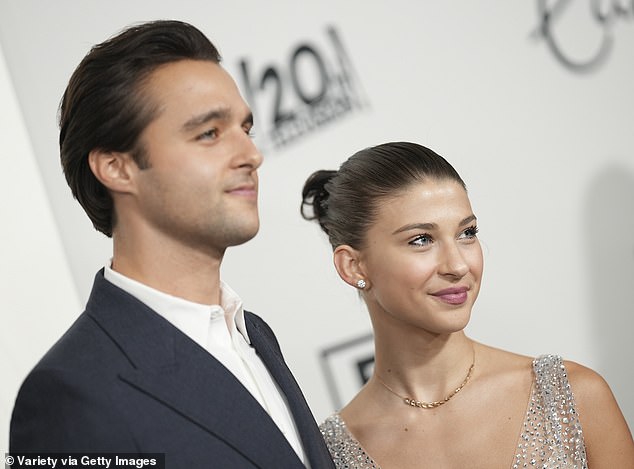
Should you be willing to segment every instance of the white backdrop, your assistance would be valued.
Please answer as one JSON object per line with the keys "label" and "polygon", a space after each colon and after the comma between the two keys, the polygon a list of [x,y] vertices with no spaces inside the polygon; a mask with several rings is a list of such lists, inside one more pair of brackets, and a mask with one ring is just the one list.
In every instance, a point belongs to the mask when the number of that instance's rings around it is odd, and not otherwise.
{"label": "white backdrop", "polygon": [[[477,340],[528,355],[554,352],[598,370],[608,380],[629,422],[634,425],[633,315],[634,259],[634,19],[632,2],[576,0],[559,2],[490,0],[444,2],[395,0],[384,2],[322,0],[309,2],[248,0],[235,4],[205,1],[171,2],[165,0],[126,2],[0,0],[0,123],[2,174],[1,220],[0,369],[3,379],[0,407],[0,450],[7,440],[9,416],[18,385],[35,362],[79,314],[89,292],[93,276],[110,255],[110,241],[96,232],[71,196],[60,170],[55,112],[69,76],[88,49],[130,23],[161,18],[182,19],[199,27],[219,46],[226,65],[256,111],[256,141],[266,153],[261,172],[261,231],[253,241],[228,251],[222,273],[249,307],[270,322],[318,420],[338,406],[332,387],[345,401],[358,385],[355,363],[370,353],[367,341],[354,344],[370,332],[369,322],[355,292],[336,277],[326,237],[299,216],[300,191],[306,177],[316,169],[335,168],[354,151],[373,144],[399,139],[421,142],[448,158],[467,182],[485,246],[485,280],[468,333]],[[280,111],[295,111],[297,126],[274,130],[275,91],[281,91]],[[315,96],[326,91],[321,108],[303,106],[300,96]],[[322,355],[326,351],[335,379],[329,388]],[[275,145],[280,134],[302,134],[283,145]],[[591,5],[600,5],[603,21],[592,15]],[[539,13],[542,4],[554,10],[550,16]],[[623,6],[617,17],[610,8],[614,4]],[[323,81],[319,70],[326,70],[330,81]]]}

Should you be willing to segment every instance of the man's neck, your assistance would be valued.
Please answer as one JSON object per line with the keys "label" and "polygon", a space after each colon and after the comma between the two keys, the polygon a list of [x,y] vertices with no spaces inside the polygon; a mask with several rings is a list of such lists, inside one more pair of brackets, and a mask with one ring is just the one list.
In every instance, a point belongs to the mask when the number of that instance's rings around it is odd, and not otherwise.
{"label": "man's neck", "polygon": [[112,269],[132,279],[165,293],[194,302],[202,304],[220,304],[220,267],[223,253],[206,253],[179,246],[170,245],[152,246],[152,242],[136,243],[122,242],[114,235]]}

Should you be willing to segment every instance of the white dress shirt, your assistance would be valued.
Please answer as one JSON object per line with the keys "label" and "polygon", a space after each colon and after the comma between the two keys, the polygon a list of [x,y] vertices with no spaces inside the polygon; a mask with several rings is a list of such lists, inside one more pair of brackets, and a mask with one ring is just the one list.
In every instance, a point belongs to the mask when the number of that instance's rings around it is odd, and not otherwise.
{"label": "white dress shirt", "polygon": [[301,460],[309,467],[296,426],[286,400],[266,367],[250,345],[244,317],[242,301],[234,291],[221,280],[220,285],[220,305],[205,305],[188,301],[159,291],[125,276],[111,269],[108,263],[104,270],[104,277],[113,284],[127,292],[145,304],[167,320],[221,362],[245,387],[268,413],[287,439]]}

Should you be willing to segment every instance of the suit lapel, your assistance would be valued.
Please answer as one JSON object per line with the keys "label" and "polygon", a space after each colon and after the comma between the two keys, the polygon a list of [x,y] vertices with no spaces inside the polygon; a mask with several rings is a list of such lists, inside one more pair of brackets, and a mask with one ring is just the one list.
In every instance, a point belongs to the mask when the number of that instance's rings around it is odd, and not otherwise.
{"label": "suit lapel", "polygon": [[121,379],[171,409],[241,453],[256,466],[264,468],[279,467],[281,461],[285,463],[284,467],[303,467],[294,451],[271,418],[239,381],[221,363],[163,318],[130,295],[106,281],[99,272],[86,311],[118,345],[132,366],[120,372]]}
{"label": "suit lapel", "polygon": [[288,403],[308,458],[313,468],[334,468],[334,464],[308,405],[299,386],[285,363],[270,329],[250,313],[246,317],[249,336],[256,351],[286,396]]}

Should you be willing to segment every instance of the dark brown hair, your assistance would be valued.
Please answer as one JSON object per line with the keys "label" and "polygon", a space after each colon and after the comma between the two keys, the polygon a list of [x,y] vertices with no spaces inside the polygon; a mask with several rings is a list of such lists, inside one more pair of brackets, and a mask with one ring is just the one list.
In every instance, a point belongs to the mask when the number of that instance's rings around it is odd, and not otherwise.
{"label": "dark brown hair", "polygon": [[60,134],[59,138],[61,161],[64,173],[73,195],[83,207],[96,229],[111,237],[115,219],[112,199],[107,189],[96,179],[88,164],[88,154],[95,149],[117,152],[131,152],[137,165],[141,168],[149,167],[143,147],[139,144],[139,136],[155,116],[157,110],[141,90],[145,79],[161,65],[186,59],[197,60],[207,60],[218,64],[221,59],[218,50],[201,31],[189,24],[177,21],[160,20],[141,24],[130,27],[108,40],[93,47],[80,63],[71,77],[60,104],[59,118]]}
{"label": "dark brown hair", "polygon": [[[381,201],[397,195],[414,183],[429,179],[450,180],[456,181],[466,190],[465,184],[455,169],[444,158],[428,148],[418,144],[406,142],[391,142],[360,150],[342,164],[338,171],[330,170],[322,170],[312,173],[303,187],[301,213],[306,220],[316,220],[328,236],[333,249],[340,245],[348,245],[359,250],[363,245],[367,230],[375,221],[378,207]],[[313,213],[306,213],[306,207],[310,207]]]}

